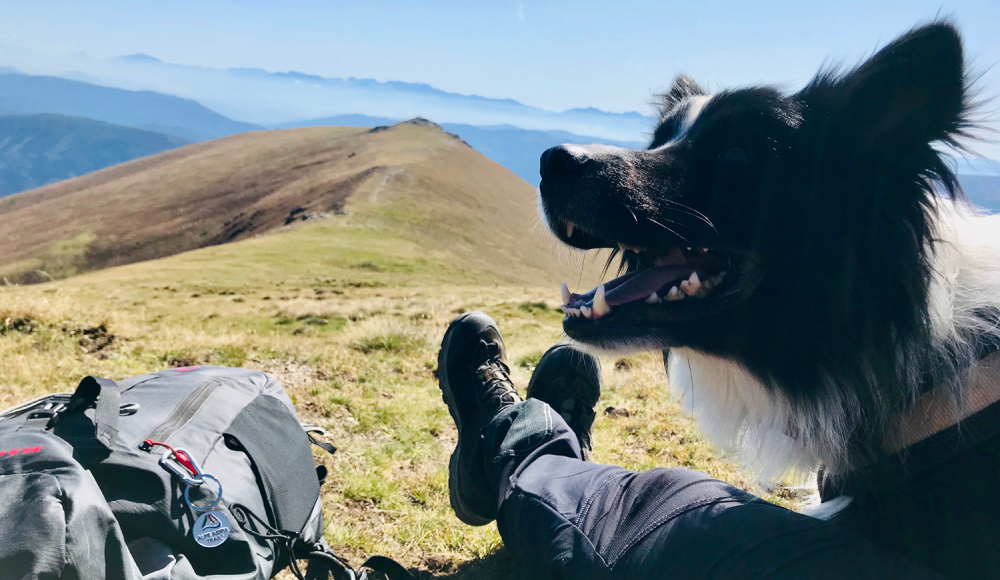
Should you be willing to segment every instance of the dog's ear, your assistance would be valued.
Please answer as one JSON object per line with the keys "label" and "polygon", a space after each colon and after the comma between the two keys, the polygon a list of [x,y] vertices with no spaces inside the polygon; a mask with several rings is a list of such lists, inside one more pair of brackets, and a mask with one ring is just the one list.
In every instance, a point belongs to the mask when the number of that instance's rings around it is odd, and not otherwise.
{"label": "dog's ear", "polygon": [[913,30],[892,42],[855,69],[838,79],[831,79],[833,122],[851,129],[863,149],[869,150],[875,147],[905,148],[909,145],[927,144],[939,140],[949,141],[962,130],[968,103],[962,44],[958,31],[950,23],[936,22]]}
{"label": "dog's ear", "polygon": [[703,95],[708,94],[690,77],[681,73],[674,80],[671,89],[665,93],[659,95],[660,103],[661,115],[670,111],[679,103],[690,96]]}

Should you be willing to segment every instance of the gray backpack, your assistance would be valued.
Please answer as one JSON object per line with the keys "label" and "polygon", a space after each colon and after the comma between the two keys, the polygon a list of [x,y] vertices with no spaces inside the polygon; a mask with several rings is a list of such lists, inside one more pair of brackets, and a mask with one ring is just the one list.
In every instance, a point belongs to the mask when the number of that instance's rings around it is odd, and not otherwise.
{"label": "gray backpack", "polygon": [[[207,366],[167,370],[118,382],[86,377],[75,393],[45,396],[0,414],[0,568],[0,579],[203,580],[267,580],[289,565],[297,578],[364,579],[330,550],[324,540],[319,489],[327,471],[313,462],[311,441],[333,452],[333,447],[315,440],[299,422],[292,403],[278,382],[260,371]],[[410,577],[406,570],[388,558],[374,557],[361,566],[383,571],[392,579]],[[309,560],[309,574],[303,575],[296,560]]]}

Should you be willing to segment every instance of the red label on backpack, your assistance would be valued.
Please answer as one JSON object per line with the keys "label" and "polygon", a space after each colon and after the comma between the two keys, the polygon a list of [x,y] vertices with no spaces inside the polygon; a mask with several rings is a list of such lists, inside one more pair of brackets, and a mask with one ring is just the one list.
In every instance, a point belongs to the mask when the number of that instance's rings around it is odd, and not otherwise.
{"label": "red label on backpack", "polygon": [[35,454],[41,451],[44,446],[40,446],[36,447],[31,447],[25,448],[4,450],[0,450],[0,458],[8,457],[12,457],[19,454]]}

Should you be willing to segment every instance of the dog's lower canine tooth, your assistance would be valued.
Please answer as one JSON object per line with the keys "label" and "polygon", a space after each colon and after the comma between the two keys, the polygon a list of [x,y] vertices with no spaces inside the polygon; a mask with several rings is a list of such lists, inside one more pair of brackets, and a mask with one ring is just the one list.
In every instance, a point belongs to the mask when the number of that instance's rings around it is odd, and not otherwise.
{"label": "dog's lower canine tooth", "polygon": [[696,272],[693,272],[688,280],[682,281],[680,285],[680,290],[689,296],[694,296],[699,290],[702,284]]}
{"label": "dog's lower canine tooth", "polygon": [[599,318],[610,313],[612,309],[607,303],[605,297],[605,288],[603,284],[597,288],[595,293],[592,306],[595,317]]}
{"label": "dog's lower canine tooth", "polygon": [[562,283],[561,288],[561,294],[562,300],[564,305],[569,305],[571,298],[571,294],[566,283]]}
{"label": "dog's lower canine tooth", "polygon": [[666,298],[667,301],[673,301],[682,300],[685,296],[679,290],[677,286],[673,286],[668,292]]}
{"label": "dog's lower canine tooth", "polygon": [[575,227],[575,224],[572,222],[567,222],[566,227],[566,234],[567,238],[571,238]]}
{"label": "dog's lower canine tooth", "polygon": [[659,303],[662,301],[659,297],[655,291],[650,294],[650,296],[644,301],[648,304],[654,304]]}
{"label": "dog's lower canine tooth", "polygon": [[589,309],[587,306],[583,306],[579,309],[584,317],[589,319],[592,318],[592,314],[593,312],[590,307]]}

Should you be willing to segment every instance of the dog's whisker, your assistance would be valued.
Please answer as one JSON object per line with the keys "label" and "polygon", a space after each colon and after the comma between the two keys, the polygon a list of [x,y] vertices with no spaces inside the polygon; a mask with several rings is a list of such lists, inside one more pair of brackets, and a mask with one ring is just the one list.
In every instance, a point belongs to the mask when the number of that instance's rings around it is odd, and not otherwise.
{"label": "dog's whisker", "polygon": [[651,218],[647,217],[646,219],[656,225],[671,233],[679,238],[685,242],[685,243],[689,243],[689,240],[684,236],[680,234],[674,230],[662,224]]}

